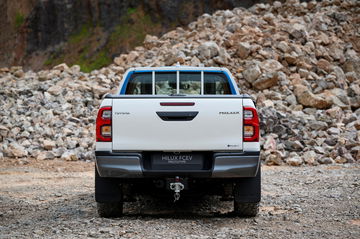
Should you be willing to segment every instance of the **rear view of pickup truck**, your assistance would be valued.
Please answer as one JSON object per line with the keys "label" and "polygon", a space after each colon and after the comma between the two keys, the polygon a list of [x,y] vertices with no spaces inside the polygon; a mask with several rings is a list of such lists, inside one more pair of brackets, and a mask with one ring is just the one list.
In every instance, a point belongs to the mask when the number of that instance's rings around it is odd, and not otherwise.
{"label": "rear view of pickup truck", "polygon": [[124,202],[133,200],[139,194],[153,194],[159,197],[168,197],[175,202],[183,197],[207,195],[219,195],[225,200],[234,200],[234,214],[241,216],[253,216],[257,215],[261,194],[261,176],[259,158],[259,121],[255,105],[248,95],[239,95],[237,86],[229,71],[224,68],[194,67],[178,67],[132,68],[126,72],[118,93],[114,95],[106,95],[99,108],[96,124],[96,142],[95,197],[97,203],[99,215],[105,217],[121,216]]}

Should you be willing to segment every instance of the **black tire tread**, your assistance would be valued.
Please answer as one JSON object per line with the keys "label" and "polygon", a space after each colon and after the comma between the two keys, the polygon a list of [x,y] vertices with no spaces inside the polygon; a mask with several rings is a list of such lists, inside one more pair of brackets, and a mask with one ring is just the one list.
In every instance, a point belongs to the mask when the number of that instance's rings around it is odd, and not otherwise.
{"label": "black tire tread", "polygon": [[258,202],[252,203],[244,203],[234,202],[234,214],[237,216],[250,217],[254,217],[258,214],[259,210],[259,204]]}
{"label": "black tire tread", "polygon": [[102,217],[109,218],[116,217],[120,217],[123,213],[123,203],[121,202],[112,202],[102,203],[98,202],[97,204],[97,208],[99,216]]}
{"label": "black tire tread", "polygon": [[236,216],[249,217],[254,217],[258,214],[261,197],[261,165],[259,165],[258,171],[255,177],[246,178],[242,178],[235,183],[233,191],[234,195],[234,213]]}

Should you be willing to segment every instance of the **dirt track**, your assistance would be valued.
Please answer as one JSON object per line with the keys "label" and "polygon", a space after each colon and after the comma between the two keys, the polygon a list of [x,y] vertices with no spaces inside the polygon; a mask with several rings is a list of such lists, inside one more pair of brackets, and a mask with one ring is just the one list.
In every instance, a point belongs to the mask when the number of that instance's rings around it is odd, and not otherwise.
{"label": "dirt track", "polygon": [[231,202],[221,202],[217,198],[187,199],[175,207],[171,202],[157,200],[153,198],[145,198],[140,202],[125,204],[125,217],[116,219],[104,219],[97,216],[93,195],[93,163],[50,161],[35,162],[30,160],[28,165],[13,166],[7,161],[0,162],[0,238],[85,238],[89,237],[100,238],[360,238],[360,164],[311,167],[263,167],[263,196],[260,215],[255,218],[233,218],[230,213]]}

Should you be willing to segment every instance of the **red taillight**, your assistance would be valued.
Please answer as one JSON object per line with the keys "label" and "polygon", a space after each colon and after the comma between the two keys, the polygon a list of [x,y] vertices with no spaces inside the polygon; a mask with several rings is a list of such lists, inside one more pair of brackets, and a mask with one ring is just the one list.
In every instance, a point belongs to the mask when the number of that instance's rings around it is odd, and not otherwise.
{"label": "red taillight", "polygon": [[244,121],[243,134],[243,141],[248,142],[258,142],[259,140],[259,120],[257,112],[255,108],[249,107],[243,107],[243,117]]}
{"label": "red taillight", "polygon": [[112,107],[106,106],[108,107],[103,107],[99,109],[96,122],[96,141],[99,142],[111,142],[112,140]]}

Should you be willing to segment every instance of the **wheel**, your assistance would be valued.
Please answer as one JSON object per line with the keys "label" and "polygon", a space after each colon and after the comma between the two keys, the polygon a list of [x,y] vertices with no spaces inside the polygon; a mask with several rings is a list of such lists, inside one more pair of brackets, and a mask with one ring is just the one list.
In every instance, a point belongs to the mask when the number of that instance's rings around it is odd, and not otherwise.
{"label": "wheel", "polygon": [[98,213],[100,217],[118,217],[122,215],[123,211],[123,204],[122,189],[121,185],[117,179],[115,178],[101,177],[95,166],[95,199],[97,203],[97,207]]}
{"label": "wheel", "polygon": [[114,217],[118,217],[122,215],[123,211],[123,203],[121,202],[112,202],[102,203],[98,202],[97,204],[97,208],[99,216],[102,217],[109,218]]}
{"label": "wheel", "polygon": [[236,181],[234,187],[233,191],[234,197],[234,214],[238,216],[251,217],[255,217],[259,210],[259,204],[261,197],[261,166],[259,165],[258,171],[256,177],[242,178]]}
{"label": "wheel", "polygon": [[234,211],[235,215],[239,216],[248,217],[254,217],[258,214],[259,208],[259,203],[239,203],[235,201],[234,202]]}

